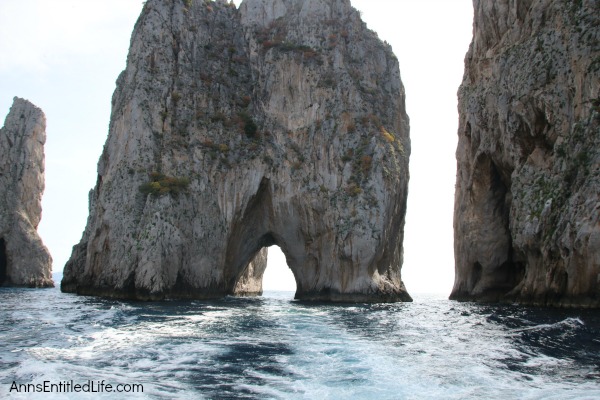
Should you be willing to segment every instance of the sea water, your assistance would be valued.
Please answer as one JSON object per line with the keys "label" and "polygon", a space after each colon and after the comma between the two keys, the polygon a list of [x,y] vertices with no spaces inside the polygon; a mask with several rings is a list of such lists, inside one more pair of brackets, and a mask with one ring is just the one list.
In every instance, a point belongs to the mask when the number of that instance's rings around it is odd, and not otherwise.
{"label": "sea water", "polygon": [[[506,305],[486,305],[448,301],[445,295],[414,295],[414,303],[336,305],[295,302],[291,292],[268,292],[261,298],[229,298],[211,301],[127,302],[64,294],[57,289],[34,290],[1,288],[0,295],[0,398],[78,399],[82,398],[219,399],[600,399],[600,315],[599,311],[543,309]],[[107,393],[106,385],[123,390],[139,385],[136,393]],[[88,384],[88,391],[57,391],[60,382],[64,388]],[[34,385],[48,389],[55,384],[53,392],[34,392]],[[27,383],[32,390],[24,393]]]}

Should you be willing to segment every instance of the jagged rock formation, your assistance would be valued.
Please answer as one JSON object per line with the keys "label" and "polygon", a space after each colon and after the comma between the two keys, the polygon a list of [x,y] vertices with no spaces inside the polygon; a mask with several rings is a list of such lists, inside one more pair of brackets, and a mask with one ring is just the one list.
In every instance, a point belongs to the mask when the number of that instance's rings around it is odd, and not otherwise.
{"label": "jagged rock formation", "polygon": [[533,0],[510,1],[475,0],[474,38],[465,61],[466,69],[459,93],[460,128],[457,154],[458,166],[455,211],[455,242],[456,278],[451,298],[464,300],[511,301],[540,305],[573,306],[600,306],[600,102],[599,94],[600,46],[600,2],[596,0],[565,1]]}
{"label": "jagged rock formation", "polygon": [[98,166],[98,182],[90,197],[90,216],[83,237],[65,268],[62,291],[143,299],[216,297],[234,293],[259,293],[266,254],[260,250],[274,244],[281,246],[297,282],[296,298],[339,301],[387,301],[410,300],[401,278],[403,232],[408,178],[409,130],[398,63],[390,48],[368,30],[349,0],[246,0],[238,9],[224,1],[176,0],[147,0],[133,33],[127,67],[118,80],[114,96],[109,136]]}
{"label": "jagged rock formation", "polygon": [[46,139],[46,120],[43,111],[26,100],[15,97],[10,111],[5,120],[4,126],[0,131],[0,286],[53,287],[51,275],[52,259],[37,232],[37,228],[41,219],[41,198],[45,187],[44,172],[45,165],[44,154],[44,146]]}

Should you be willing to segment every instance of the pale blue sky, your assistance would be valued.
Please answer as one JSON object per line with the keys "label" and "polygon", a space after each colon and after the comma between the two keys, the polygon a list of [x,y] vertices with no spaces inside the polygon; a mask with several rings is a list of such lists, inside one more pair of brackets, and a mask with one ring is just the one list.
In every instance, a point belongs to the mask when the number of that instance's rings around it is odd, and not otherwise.
{"label": "pale blue sky", "polygon": [[[117,76],[124,69],[131,32],[142,6],[142,0],[0,0],[0,117],[3,121],[15,96],[24,97],[43,109],[48,119],[46,153],[46,190],[43,201],[43,216],[39,230],[54,259],[53,271],[61,271],[70,254],[72,246],[79,241],[87,219],[87,194],[96,182],[96,165],[108,132],[111,98]],[[367,24],[392,46],[400,61],[401,73],[407,94],[407,108],[411,121],[412,153],[410,163],[411,176],[405,240],[405,261],[402,273],[409,292],[435,292],[450,293],[454,275],[452,220],[456,164],[454,156],[457,139],[458,118],[456,93],[462,78],[464,57],[472,37],[472,0],[352,0],[352,4],[361,11]],[[271,256],[264,282],[265,289],[295,289],[293,279],[280,253],[271,247]]]}

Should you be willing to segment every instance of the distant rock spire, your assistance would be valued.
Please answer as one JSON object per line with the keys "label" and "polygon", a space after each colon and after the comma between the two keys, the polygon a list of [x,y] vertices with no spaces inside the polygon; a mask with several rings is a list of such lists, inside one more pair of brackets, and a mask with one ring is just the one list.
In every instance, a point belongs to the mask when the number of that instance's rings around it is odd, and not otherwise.
{"label": "distant rock spire", "polygon": [[52,260],[48,251],[37,233],[37,228],[41,218],[41,199],[44,189],[44,146],[46,139],[46,120],[43,111],[26,100],[15,97],[9,113],[6,118],[4,126],[0,131],[0,286],[52,287],[51,268]]}

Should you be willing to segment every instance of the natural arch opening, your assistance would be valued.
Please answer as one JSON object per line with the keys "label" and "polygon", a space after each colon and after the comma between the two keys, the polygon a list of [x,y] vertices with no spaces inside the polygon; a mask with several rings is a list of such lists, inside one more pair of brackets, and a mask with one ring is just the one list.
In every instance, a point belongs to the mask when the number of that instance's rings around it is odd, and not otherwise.
{"label": "natural arch opening", "polygon": [[6,279],[7,271],[7,263],[8,265],[6,250],[6,244],[4,239],[0,237],[0,286],[4,285]]}
{"label": "natural arch opening", "polygon": [[293,270],[298,271],[298,266],[303,265],[302,261],[304,249],[298,246],[290,246],[286,224],[287,218],[274,214],[273,210],[271,182],[267,178],[263,178],[258,186],[256,194],[250,199],[242,217],[235,223],[229,240],[226,264],[227,266],[228,286],[227,290],[229,294],[241,296],[254,296],[263,294],[263,279],[267,264],[267,260],[271,259],[271,267],[268,274],[267,290],[271,289],[274,283],[270,276],[275,275],[275,281],[281,281],[288,273],[286,280],[289,288],[290,274],[294,283],[291,290],[296,291],[302,287],[294,278]]}
{"label": "natural arch opening", "polygon": [[291,270],[287,264],[285,256],[279,246],[273,245],[268,250],[267,266],[263,275],[262,288],[263,286],[263,296],[265,291],[268,292],[295,292],[297,288],[296,280]]}
{"label": "natural arch opening", "polygon": [[290,292],[295,293],[297,289],[297,285],[295,277],[291,269],[288,265],[284,254],[280,247],[272,244],[274,241],[270,241],[257,252],[236,280],[232,294],[239,296],[265,296],[265,291],[272,292]]}

